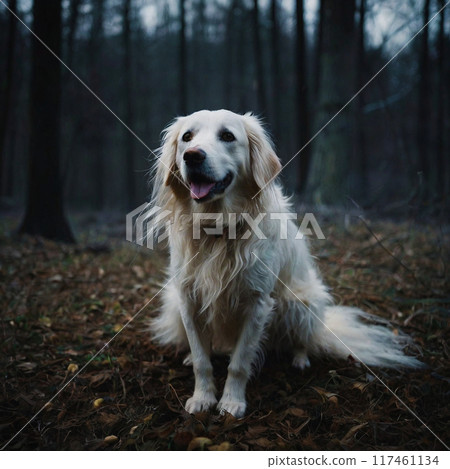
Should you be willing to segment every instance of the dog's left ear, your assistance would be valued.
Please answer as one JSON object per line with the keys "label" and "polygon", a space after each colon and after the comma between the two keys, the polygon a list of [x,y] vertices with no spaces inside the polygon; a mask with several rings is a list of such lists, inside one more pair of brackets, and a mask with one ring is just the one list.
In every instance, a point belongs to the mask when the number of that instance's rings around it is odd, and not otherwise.
{"label": "dog's left ear", "polygon": [[272,143],[267,133],[263,128],[259,119],[251,114],[246,114],[243,116],[244,125],[248,137],[249,143],[251,173],[257,186],[260,190],[276,178],[282,167],[280,161],[273,148]]}

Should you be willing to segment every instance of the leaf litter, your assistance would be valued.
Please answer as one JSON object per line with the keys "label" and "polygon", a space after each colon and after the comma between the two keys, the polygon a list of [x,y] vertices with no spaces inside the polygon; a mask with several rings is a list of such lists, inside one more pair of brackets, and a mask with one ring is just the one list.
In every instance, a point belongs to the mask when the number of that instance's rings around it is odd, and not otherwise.
{"label": "leaf litter", "polygon": [[[262,370],[248,383],[248,415],[239,420],[229,415],[221,416],[214,412],[188,415],[182,406],[194,388],[192,369],[183,365],[184,354],[152,344],[148,331],[148,319],[158,313],[158,297],[125,328],[120,330],[162,286],[167,254],[164,250],[152,252],[111,237],[97,244],[84,237],[76,246],[25,237],[17,239],[2,232],[0,236],[0,297],[1,305],[0,386],[0,442],[2,446],[39,411],[44,409],[7,447],[12,450],[443,450],[443,446],[383,385],[354,360],[338,361],[312,359],[312,367],[302,373],[289,366],[290,356],[268,356]],[[449,263],[449,234],[436,229],[382,222],[372,227],[377,239],[360,221],[346,229],[331,225],[325,227],[326,241],[311,241],[312,248],[324,277],[338,303],[357,306],[392,322],[396,331],[403,331],[414,337],[410,352],[419,355],[429,366],[427,370],[411,371],[377,369],[377,374],[443,441],[448,443],[449,356],[448,346],[450,291],[447,271]],[[214,356],[213,362],[218,390],[222,389],[226,378],[227,358]],[[65,388],[54,400],[48,402],[65,384]],[[104,347],[119,332],[113,341]]]}

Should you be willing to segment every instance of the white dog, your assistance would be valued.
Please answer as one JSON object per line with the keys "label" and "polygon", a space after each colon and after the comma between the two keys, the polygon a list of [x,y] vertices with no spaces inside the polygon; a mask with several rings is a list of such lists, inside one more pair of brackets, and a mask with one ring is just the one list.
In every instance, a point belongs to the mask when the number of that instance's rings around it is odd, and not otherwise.
{"label": "white dog", "polygon": [[[401,341],[388,328],[361,322],[360,317],[367,319],[369,315],[357,309],[332,305],[331,298],[317,271],[305,241],[296,237],[298,229],[293,220],[285,221],[287,236],[281,236],[280,214],[293,211],[275,178],[282,168],[268,137],[257,118],[250,114],[240,115],[225,110],[213,111],[204,110],[175,120],[165,131],[154,180],[153,204],[172,212],[173,220],[169,236],[170,256],[169,282],[163,292],[162,312],[152,323],[154,337],[163,345],[171,344],[191,350],[187,360],[192,363],[195,376],[195,391],[184,407],[191,414],[217,406],[221,413],[228,412],[240,419],[246,411],[245,388],[262,348],[290,349],[293,356],[293,366],[302,369],[309,366],[308,354],[326,353],[338,358],[352,357],[368,365],[420,367],[421,363],[414,358],[403,354]],[[212,348],[225,351],[230,354],[228,374],[221,399],[217,402],[210,355]],[[209,214],[218,214],[225,227],[222,233],[217,231],[216,221],[208,220]],[[202,220],[197,237],[193,231],[198,220]]]}

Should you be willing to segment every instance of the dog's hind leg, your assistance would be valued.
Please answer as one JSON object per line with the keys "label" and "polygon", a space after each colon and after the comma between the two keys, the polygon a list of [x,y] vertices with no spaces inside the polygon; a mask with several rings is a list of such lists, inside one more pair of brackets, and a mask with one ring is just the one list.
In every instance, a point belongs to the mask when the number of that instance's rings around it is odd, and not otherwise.
{"label": "dog's hind leg", "polygon": [[[330,303],[330,297],[321,283],[317,280],[313,279],[314,281],[302,285],[302,288],[293,288],[288,291],[290,297],[279,299],[279,313],[274,316],[273,330],[275,335],[275,341],[280,349],[284,350],[288,349],[293,352],[292,366],[298,369],[303,370],[310,366],[309,354],[316,352],[315,348],[316,338],[322,332],[324,325],[324,313],[325,307]],[[294,296],[290,292],[295,292]]]}
{"label": "dog's hind leg", "polygon": [[292,362],[292,366],[301,370],[303,370],[310,367],[310,361],[308,357],[307,352],[305,348],[298,348],[294,349],[294,356]]}
{"label": "dog's hind leg", "polygon": [[159,315],[151,320],[150,327],[153,339],[161,345],[174,345],[181,350],[185,350],[189,347],[185,329],[180,314],[180,305],[182,302],[177,286],[173,283],[169,283],[161,293],[162,301],[161,311]]}
{"label": "dog's hind leg", "polygon": [[193,366],[193,362],[192,355],[191,353],[188,353],[183,360],[183,365],[188,366],[188,367]]}

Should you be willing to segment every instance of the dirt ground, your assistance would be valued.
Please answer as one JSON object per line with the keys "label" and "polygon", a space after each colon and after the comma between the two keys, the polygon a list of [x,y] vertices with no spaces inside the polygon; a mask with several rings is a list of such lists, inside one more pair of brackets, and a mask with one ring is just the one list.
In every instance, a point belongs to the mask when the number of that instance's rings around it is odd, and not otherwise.
{"label": "dirt ground", "polygon": [[[183,356],[170,349],[164,350],[152,343],[146,330],[149,317],[158,312],[158,296],[124,329],[120,330],[159,291],[168,254],[140,248],[111,235],[107,228],[96,230],[95,241],[90,230],[78,232],[78,245],[66,245],[9,234],[11,225],[3,221],[0,236],[0,335],[0,446],[10,449],[83,450],[196,450],[444,450],[442,441],[449,445],[449,350],[448,345],[450,293],[449,284],[449,233],[440,228],[421,227],[415,224],[378,222],[367,225],[360,220],[346,228],[329,225],[322,227],[327,239],[310,242],[319,266],[337,302],[357,306],[392,321],[394,329],[406,332],[415,340],[410,352],[418,355],[430,368],[419,371],[374,369],[381,382],[351,357],[341,362],[313,359],[311,368],[303,373],[291,368],[289,357],[266,357],[266,363],[247,387],[248,408],[246,417],[240,420],[212,412],[191,416],[184,411],[183,404],[192,393],[194,382],[192,370],[182,364]],[[222,389],[226,376],[227,358],[213,357],[217,388]]]}

